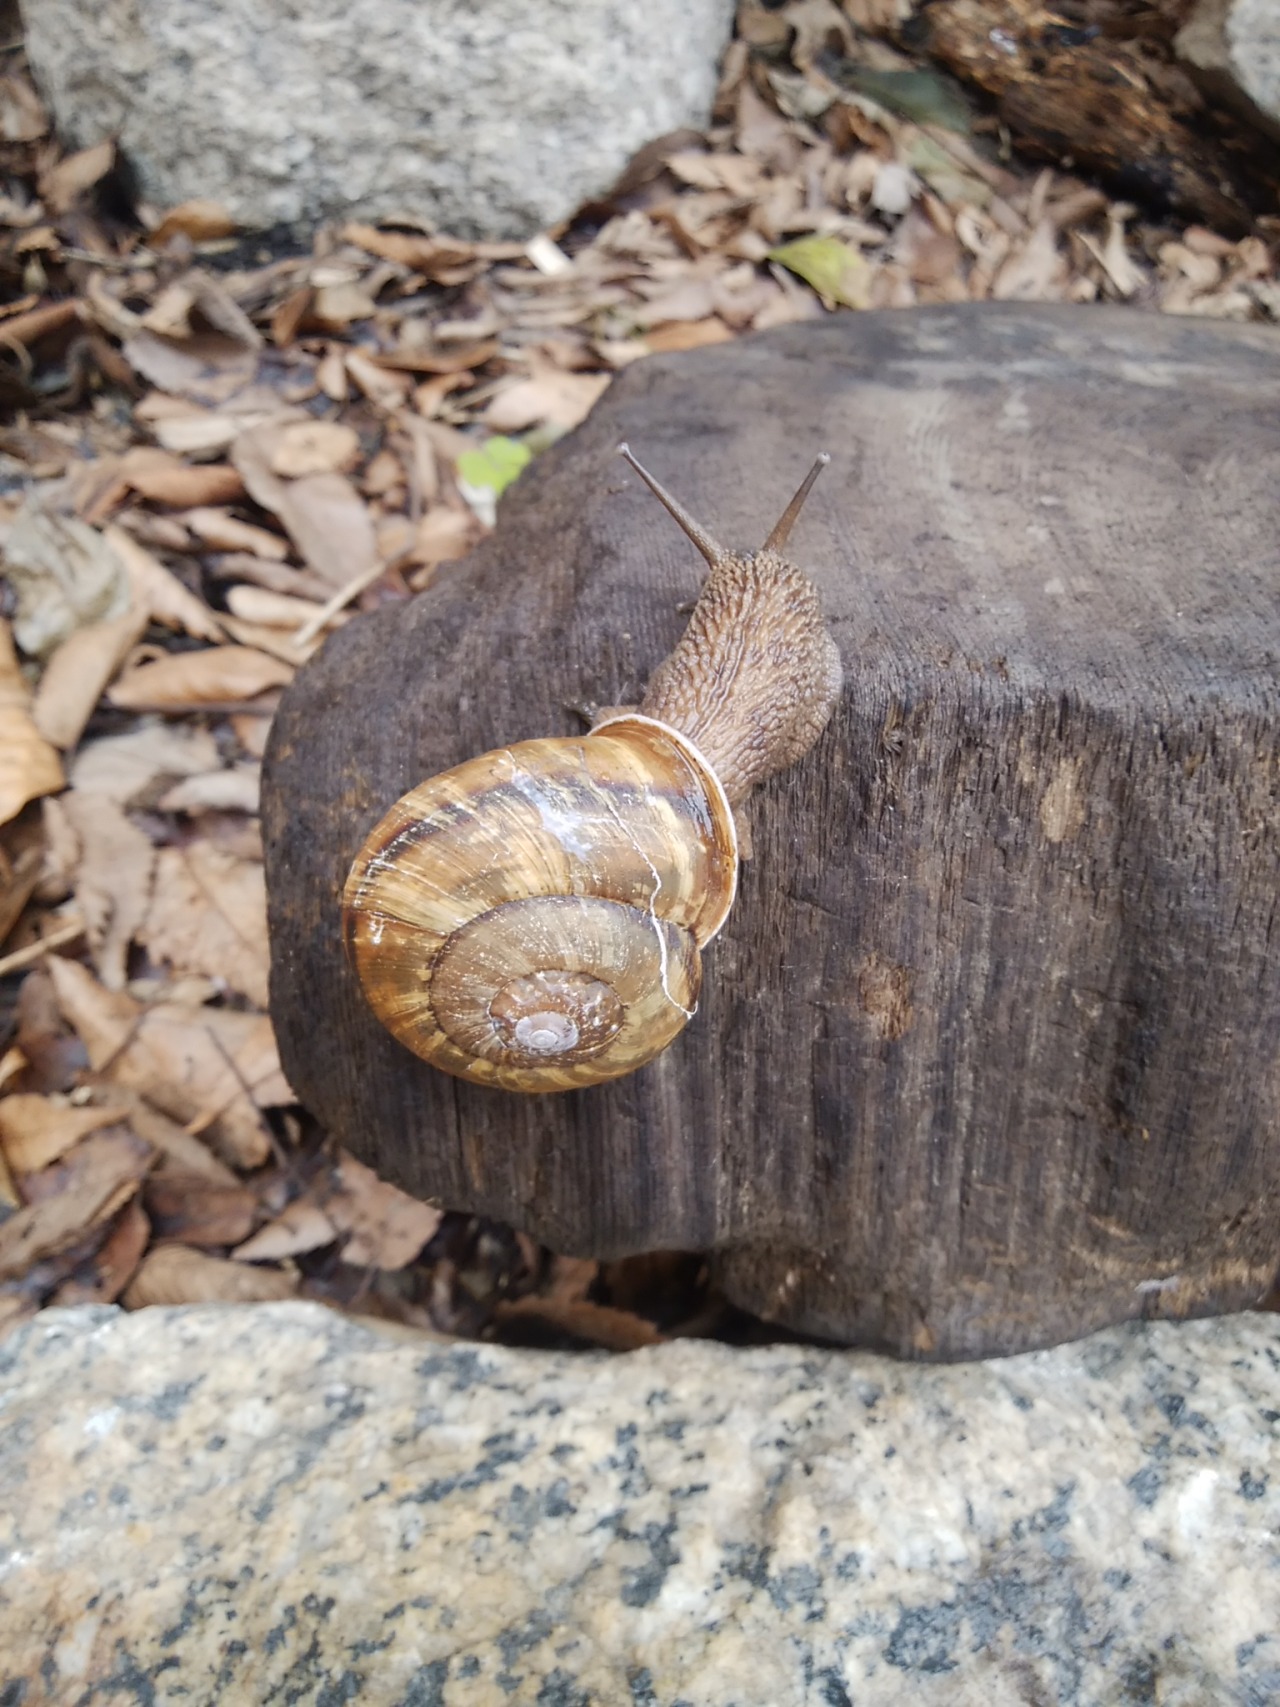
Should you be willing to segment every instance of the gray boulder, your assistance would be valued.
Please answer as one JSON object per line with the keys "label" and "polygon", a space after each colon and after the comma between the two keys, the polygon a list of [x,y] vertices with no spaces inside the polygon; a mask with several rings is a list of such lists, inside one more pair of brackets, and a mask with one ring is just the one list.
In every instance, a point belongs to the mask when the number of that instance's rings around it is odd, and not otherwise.
{"label": "gray boulder", "polygon": [[407,211],[463,237],[522,237],[557,221],[609,186],[634,151],[662,133],[707,121],[733,8],[731,0],[650,0],[641,7],[618,0],[584,6],[573,0],[488,0],[481,6],[426,0],[24,0],[29,56],[64,135],[80,146],[117,134],[148,198],[164,206],[195,197],[215,198],[248,227]]}
{"label": "gray boulder", "polygon": [[1280,139],[1280,9],[1274,0],[1200,0],[1174,41],[1179,56],[1210,93],[1227,101],[1250,120]]}
{"label": "gray boulder", "polygon": [[620,1357],[538,1353],[380,1336],[313,1305],[44,1313],[0,1349],[0,1701],[36,1704],[101,1701],[450,1707],[506,1702],[584,1707],[1026,1707],[1026,1703],[1255,1707],[1280,1699],[1280,1416],[1276,1399],[1280,1323],[1266,1315],[1120,1327],[1073,1345],[984,1364],[922,1367],[792,1345],[746,1350],[682,1341]]}

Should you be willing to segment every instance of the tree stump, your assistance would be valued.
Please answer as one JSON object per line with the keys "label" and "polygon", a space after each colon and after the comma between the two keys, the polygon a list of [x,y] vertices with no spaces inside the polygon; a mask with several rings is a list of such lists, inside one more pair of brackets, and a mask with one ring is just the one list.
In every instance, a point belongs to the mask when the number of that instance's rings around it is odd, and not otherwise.
{"label": "tree stump", "polygon": [[[1009,1354],[1129,1317],[1223,1312],[1255,1303],[1275,1271],[1280,1180],[1280,613],[1275,495],[1280,488],[1280,336],[1268,330],[1094,308],[983,305],[833,317],[703,351],[646,360],[622,373],[584,427],[540,459],[504,502],[498,533],[409,606],[384,609],[337,632],[284,696],[267,761],[264,808],[273,951],[272,1005],[285,1068],[299,1095],[334,1137],[409,1191],[514,1223],[561,1252],[607,1257],[660,1248],[710,1251],[731,1298],[793,1328],[926,1358]],[[700,1012],[667,1052],[636,1075],[588,1090],[538,1098],[478,1089],[412,1057],[372,1018],[342,951],[338,894],[359,842],[392,801],[424,777],[512,740],[584,731],[572,705],[632,703],[681,630],[702,569],[694,550],[613,451],[622,438],[727,545],[755,545],[819,448],[833,453],[789,550],[816,579],[845,663],[845,695],[817,749],[749,802],[754,848],[731,919],[709,953]]]}

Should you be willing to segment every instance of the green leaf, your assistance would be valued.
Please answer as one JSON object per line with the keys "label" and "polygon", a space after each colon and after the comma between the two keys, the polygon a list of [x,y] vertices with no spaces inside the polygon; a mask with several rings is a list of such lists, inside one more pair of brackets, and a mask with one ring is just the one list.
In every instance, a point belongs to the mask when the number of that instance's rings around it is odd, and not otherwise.
{"label": "green leaf", "polygon": [[842,305],[857,309],[867,309],[870,300],[871,268],[859,251],[837,238],[829,236],[812,236],[799,239],[771,250],[768,258],[784,266],[803,279],[830,305]]}
{"label": "green leaf", "polygon": [[532,457],[532,451],[527,445],[509,437],[499,435],[488,438],[480,448],[464,451],[458,458],[458,475],[469,487],[492,491],[496,497],[513,483]]}
{"label": "green leaf", "polygon": [[971,130],[970,112],[963,96],[950,81],[934,72],[917,70],[876,70],[866,66],[846,64],[841,67],[839,80],[848,87],[868,97],[889,110],[916,123],[930,123],[966,136]]}

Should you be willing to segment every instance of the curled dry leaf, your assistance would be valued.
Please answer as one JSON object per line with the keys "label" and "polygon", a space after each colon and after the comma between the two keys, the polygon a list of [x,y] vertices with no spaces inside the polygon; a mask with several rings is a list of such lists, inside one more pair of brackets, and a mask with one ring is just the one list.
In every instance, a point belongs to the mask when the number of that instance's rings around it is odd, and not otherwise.
{"label": "curled dry leaf", "polygon": [[186,526],[201,540],[218,550],[247,553],[263,559],[283,561],[289,551],[286,541],[267,530],[242,521],[219,509],[200,506],[181,517]]}
{"label": "curled dry leaf", "polygon": [[64,750],[75,747],[102,693],[145,630],[148,620],[147,610],[141,605],[108,622],[85,626],[72,633],[53,654],[41,678],[32,709],[34,724],[46,739]]}
{"label": "curled dry leaf", "polygon": [[5,573],[17,597],[17,612],[12,629],[17,643],[28,656],[45,659],[81,624],[111,619],[126,613],[130,603],[129,586],[120,560],[98,531],[74,517],[61,516],[48,507],[48,501],[38,490],[22,502],[11,524],[5,546]]}
{"label": "curled dry leaf", "polygon": [[314,626],[302,633],[263,624],[251,623],[230,615],[224,619],[226,629],[231,637],[243,645],[253,647],[278,659],[295,670],[311,657],[321,644],[318,634],[327,619],[323,607],[316,607],[319,614]]}
{"label": "curled dry leaf", "polygon": [[83,1042],[92,1067],[107,1083],[134,1089],[164,1113],[205,1135],[226,1160],[244,1169],[262,1165],[271,1151],[258,1109],[296,1100],[280,1069],[271,1023],[265,1016],[163,1001],[148,1008],[122,992],[109,992],[78,963],[51,957],[48,963],[62,1015]]}
{"label": "curled dry leaf", "polygon": [[[153,1157],[150,1148],[125,1128],[117,1128],[87,1136],[58,1166],[64,1170],[55,1190],[41,1196],[0,1224],[0,1280],[22,1275],[33,1263],[50,1258],[74,1245],[88,1229],[112,1215],[136,1190]],[[41,1176],[29,1176],[35,1188]]]}
{"label": "curled dry leaf", "polygon": [[30,693],[19,666],[8,623],[0,618],[0,824],[10,821],[27,802],[65,787],[61,760],[56,748],[37,730],[30,708]]}
{"label": "curled dry leaf", "polygon": [[142,938],[154,959],[170,963],[178,972],[196,972],[219,978],[263,1009],[268,1005],[268,959],[264,875],[260,864],[234,858],[201,840],[182,847],[163,848],[157,856],[154,890]]}
{"label": "curled dry leaf", "polygon": [[1042,219],[1026,239],[1003,263],[996,274],[991,294],[998,300],[1059,300],[1065,293],[1068,271],[1065,259],[1058,251],[1055,228],[1050,220]]}
{"label": "curled dry leaf", "polygon": [[440,1210],[412,1197],[378,1178],[376,1173],[343,1150],[333,1174],[333,1190],[323,1199],[323,1208],[334,1226],[348,1237],[343,1252],[344,1260],[356,1265],[395,1269],[410,1263],[434,1235],[443,1216]]}
{"label": "curled dry leaf", "polygon": [[47,132],[49,125],[48,116],[32,85],[23,76],[8,74],[0,78],[0,140],[7,142],[25,143],[37,140]]}
{"label": "curled dry leaf", "polygon": [[218,1302],[241,1304],[280,1301],[297,1296],[298,1278],[277,1269],[260,1268],[208,1255],[178,1244],[156,1247],[146,1256],[121,1300],[127,1309]]}
{"label": "curled dry leaf", "polygon": [[[284,628],[294,628],[314,618],[322,606],[317,601],[277,592],[259,586],[243,585],[230,586],[226,595],[228,607],[234,615],[246,621]],[[337,613],[328,619],[326,626],[340,624],[348,619],[346,613]]]}
{"label": "curled dry leaf", "polygon": [[175,709],[244,702],[272,687],[283,686],[293,678],[293,666],[252,647],[227,645],[196,652],[172,654],[128,670],[106,695],[111,704],[128,709]]}
{"label": "curled dry leaf", "polygon": [[17,1174],[35,1173],[56,1161],[90,1133],[121,1121],[128,1111],[119,1101],[99,1107],[74,1105],[66,1097],[58,1095],[12,1094],[0,1101],[0,1147],[10,1168]]}
{"label": "curled dry leaf", "polygon": [[125,568],[134,603],[151,619],[165,626],[186,632],[195,638],[216,641],[222,638],[222,630],[212,612],[128,532],[118,526],[109,526],[103,536]]}

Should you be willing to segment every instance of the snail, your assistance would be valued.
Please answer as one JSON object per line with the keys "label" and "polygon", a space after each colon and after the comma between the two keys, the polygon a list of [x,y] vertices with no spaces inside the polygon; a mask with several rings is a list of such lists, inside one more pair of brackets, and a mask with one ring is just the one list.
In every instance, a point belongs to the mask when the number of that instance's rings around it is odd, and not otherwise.
{"label": "snail", "polygon": [[683,637],[654,672],[639,707],[607,709],[583,737],[525,740],[473,759],[418,785],[394,804],[364,841],[344,886],[345,943],[375,1015],[403,1045],[439,1068],[473,1082],[527,1092],[557,1091],[605,1082],[642,1066],[666,1048],[697,1009],[702,951],[724,924],[736,893],[739,847],[734,814],[754,785],[807,754],[827,723],[840,691],[842,668],[811,580],[779,554],[827,455],[820,455],[759,552],[726,552],[622,446],[618,449],[700,550],[710,570]]}

